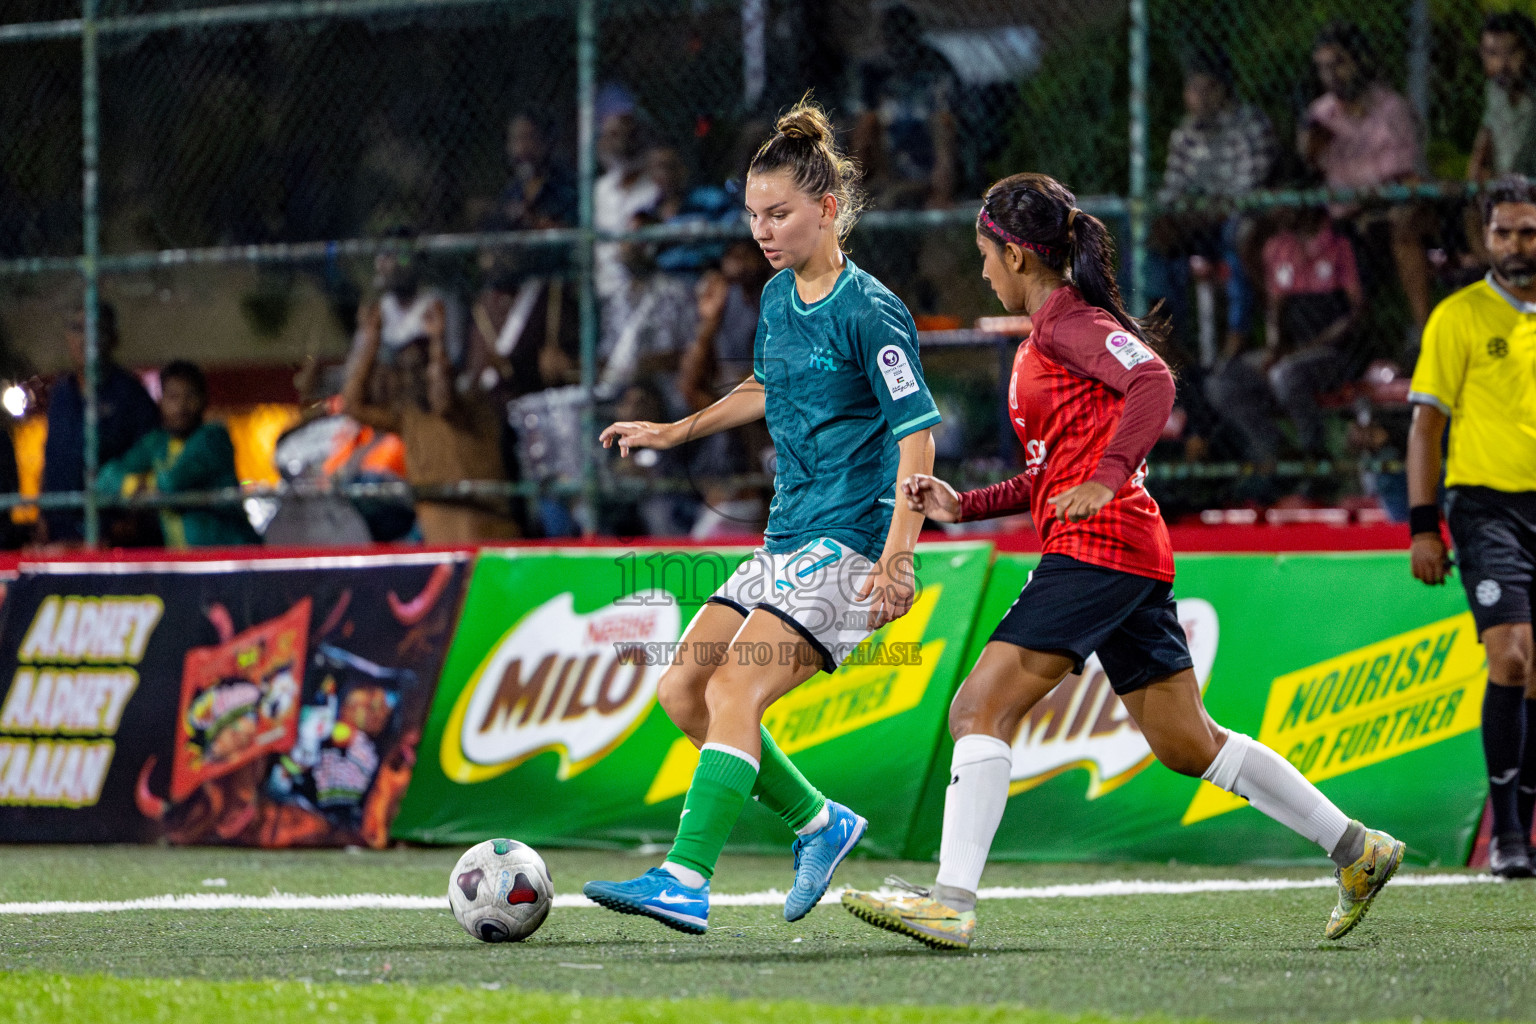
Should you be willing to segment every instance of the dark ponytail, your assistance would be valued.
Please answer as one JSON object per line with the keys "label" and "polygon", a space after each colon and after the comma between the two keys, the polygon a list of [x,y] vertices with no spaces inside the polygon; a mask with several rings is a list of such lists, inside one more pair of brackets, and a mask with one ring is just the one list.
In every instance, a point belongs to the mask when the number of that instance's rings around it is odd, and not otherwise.
{"label": "dark ponytail", "polygon": [[977,223],[978,231],[1001,246],[1012,243],[1031,252],[1050,269],[1062,274],[1077,287],[1087,302],[1106,311],[1131,334],[1156,347],[1167,331],[1163,320],[1139,320],[1124,309],[1115,274],[1115,245],[1102,221],[1076,208],[1074,194],[1054,178],[1041,174],[1021,173],[1002,179],[988,188]]}

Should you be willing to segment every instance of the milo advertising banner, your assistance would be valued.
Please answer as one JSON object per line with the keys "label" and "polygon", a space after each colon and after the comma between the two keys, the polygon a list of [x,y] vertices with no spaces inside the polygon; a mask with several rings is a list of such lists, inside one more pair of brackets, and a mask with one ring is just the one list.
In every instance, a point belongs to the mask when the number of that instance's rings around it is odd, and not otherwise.
{"label": "milo advertising banner", "polygon": [[[636,844],[671,840],[698,755],[656,702],[658,681],[677,653],[679,638],[702,604],[750,552],[744,548],[724,552],[605,549],[485,551],[479,558],[423,737],[420,763],[392,833],[398,838],[431,843],[468,843],[504,833],[534,844]],[[931,764],[989,570],[990,544],[941,542],[919,548],[920,591],[912,611],[880,631],[831,675],[820,673],[770,708],[765,724],[814,784],[858,808],[872,822],[864,850],[895,857],[907,847],[912,818],[931,773]],[[751,803],[732,837],[735,850],[782,850],[791,838],[780,821]],[[744,653],[765,667],[791,652],[764,647]]]}
{"label": "milo advertising banner", "polygon": [[[1207,707],[1218,723],[1248,733],[1286,757],[1345,811],[1408,842],[1410,859],[1420,863],[1464,864],[1487,795],[1478,730],[1486,661],[1459,587],[1426,588],[1410,578],[1405,554],[1328,555],[1180,555],[1175,593]],[[1162,768],[1114,693],[1095,658],[1080,676],[1071,676],[1027,716],[1015,741],[1011,799],[993,849],[994,859],[1176,859],[1203,862],[1317,859],[1318,849],[1228,793]],[[1002,556],[995,562],[968,661],[973,661],[992,628],[1022,588],[1035,556]],[[925,858],[937,853],[950,744],[942,742],[908,856]]]}

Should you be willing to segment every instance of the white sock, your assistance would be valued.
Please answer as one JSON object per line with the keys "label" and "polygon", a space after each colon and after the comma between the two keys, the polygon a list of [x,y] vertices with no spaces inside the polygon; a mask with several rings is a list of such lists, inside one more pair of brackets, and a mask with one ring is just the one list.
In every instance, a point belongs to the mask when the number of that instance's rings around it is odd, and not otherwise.
{"label": "white sock", "polygon": [[822,808],[814,817],[797,831],[798,836],[808,836],[826,827],[830,822],[830,816],[829,803],[824,801]]}
{"label": "white sock", "polygon": [[1000,738],[972,734],[956,741],[951,766],[951,780],[946,796],[937,884],[973,893],[977,890],[995,833],[1000,823],[1007,801],[1012,759],[1011,746]]}
{"label": "white sock", "polygon": [[697,889],[703,887],[707,881],[701,873],[693,869],[667,860],[661,867],[683,884],[691,888]]}
{"label": "white sock", "polygon": [[1227,791],[1247,799],[1254,808],[1322,847],[1330,856],[1338,845],[1350,820],[1289,762],[1269,748],[1242,734],[1229,731],[1227,740],[1202,778]]}

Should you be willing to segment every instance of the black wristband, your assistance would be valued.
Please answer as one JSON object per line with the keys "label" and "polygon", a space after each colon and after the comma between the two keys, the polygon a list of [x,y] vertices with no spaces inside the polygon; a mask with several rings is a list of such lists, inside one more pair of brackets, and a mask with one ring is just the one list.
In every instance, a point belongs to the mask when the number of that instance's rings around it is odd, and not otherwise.
{"label": "black wristband", "polygon": [[1434,504],[1425,504],[1411,507],[1409,511],[1409,527],[1411,536],[1422,534],[1433,534],[1439,537],[1441,517],[1439,507]]}

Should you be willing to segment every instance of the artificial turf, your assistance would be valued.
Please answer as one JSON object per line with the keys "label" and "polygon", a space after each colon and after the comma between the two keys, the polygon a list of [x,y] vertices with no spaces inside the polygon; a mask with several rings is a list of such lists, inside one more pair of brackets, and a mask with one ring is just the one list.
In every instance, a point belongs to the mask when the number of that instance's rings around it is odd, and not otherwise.
{"label": "artificial turf", "polygon": [[[446,909],[420,911],[168,910],[23,916],[0,914],[0,1020],[232,1020],[239,1007],[259,1005],[269,1021],[324,1019],[333,1012],[348,1020],[550,1020],[721,1021],[790,1020],[1054,1020],[1079,1015],[1258,1021],[1536,1020],[1536,882],[1430,888],[1390,886],[1358,930],[1338,944],[1320,938],[1333,895],[1324,889],[993,901],[982,905],[977,943],[968,954],[942,954],[862,924],[833,905],[792,926],[772,907],[715,907],[708,936],[693,938],[597,909],[558,909],[527,943],[488,947],[464,935]],[[0,848],[0,901],[117,900],[169,893],[443,893],[457,850],[259,852],[210,849],[15,846]],[[1108,879],[1317,878],[1324,868],[1198,868],[1176,865],[1001,865],[989,867],[986,884],[1028,886]],[[656,859],[623,854],[545,851],[559,892],[574,892],[585,879],[630,877]],[[717,893],[787,887],[788,859],[731,857],[715,876]],[[874,887],[890,872],[930,881],[933,866],[854,860],[839,870],[838,883]]]}

